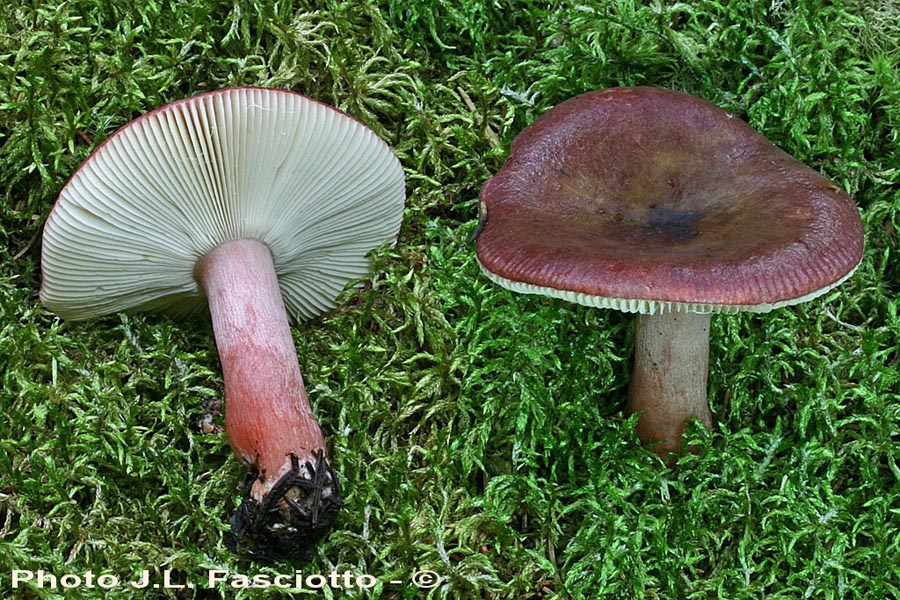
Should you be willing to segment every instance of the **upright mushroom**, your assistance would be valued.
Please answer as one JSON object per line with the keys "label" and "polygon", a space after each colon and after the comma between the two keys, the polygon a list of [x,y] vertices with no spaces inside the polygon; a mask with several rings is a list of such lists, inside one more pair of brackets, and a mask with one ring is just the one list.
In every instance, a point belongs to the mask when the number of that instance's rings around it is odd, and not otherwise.
{"label": "upright mushroom", "polygon": [[859,214],[851,198],[833,183],[782,151],[735,116],[704,100],[671,90],[639,87],[605,89],[576,96],[545,113],[514,139],[508,161],[484,186],[480,195],[481,223],[475,252],[482,270],[491,280],[514,291],[557,297],[581,304],[638,313],[634,370],[627,406],[629,412],[641,412],[637,427],[640,438],[664,456],[680,449],[685,421],[694,417],[709,426],[713,420],[706,400],[710,312],[764,311],[812,299],[846,280],[862,259],[863,235]]}
{"label": "upright mushroom", "polygon": [[47,221],[43,235],[41,300],[47,308],[66,319],[86,319],[121,311],[160,309],[180,312],[208,305],[224,376],[226,403],[226,431],[235,454],[249,469],[244,502],[232,520],[232,544],[239,552],[264,558],[301,558],[329,528],[343,502],[320,427],[310,409],[287,317],[305,319],[332,308],[347,282],[369,273],[368,251],[397,238],[405,201],[404,173],[392,150],[374,132],[342,112],[290,91],[244,87],[210,92],[164,106],[129,122],[97,148],[65,185]]}

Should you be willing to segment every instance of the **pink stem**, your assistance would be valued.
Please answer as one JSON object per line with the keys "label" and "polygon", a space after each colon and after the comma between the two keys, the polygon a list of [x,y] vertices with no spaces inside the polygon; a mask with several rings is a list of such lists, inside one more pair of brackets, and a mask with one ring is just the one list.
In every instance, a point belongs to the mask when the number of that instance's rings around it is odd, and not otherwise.
{"label": "pink stem", "polygon": [[637,316],[635,336],[635,360],[626,413],[642,412],[637,423],[637,432],[642,442],[653,445],[654,450],[671,464],[682,445],[682,434],[688,420],[697,419],[708,428],[712,426],[712,417],[707,400],[707,388],[710,314],[672,313]]}
{"label": "pink stem", "polygon": [[280,478],[292,468],[292,454],[303,464],[308,461],[315,465],[317,452],[325,448],[323,435],[309,405],[270,250],[264,243],[249,238],[221,244],[203,257],[197,264],[196,276],[207,294],[214,332],[224,375],[226,403],[226,429],[233,451],[249,467],[255,467],[259,473],[250,494],[259,501]]}

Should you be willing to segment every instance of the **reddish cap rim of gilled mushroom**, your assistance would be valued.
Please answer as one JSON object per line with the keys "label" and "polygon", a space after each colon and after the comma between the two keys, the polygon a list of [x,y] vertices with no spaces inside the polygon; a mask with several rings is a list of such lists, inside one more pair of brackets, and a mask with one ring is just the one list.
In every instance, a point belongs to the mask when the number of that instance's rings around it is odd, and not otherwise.
{"label": "reddish cap rim of gilled mushroom", "polygon": [[215,91],[170,103],[131,121],[98,146],[65,185],[47,221],[43,234],[41,299],[45,306],[66,319],[85,319],[120,311],[159,308],[182,311],[206,306],[204,295],[193,273],[198,260],[222,242],[240,239],[258,239],[270,247],[286,308],[294,318],[310,318],[329,309],[348,282],[369,273],[368,251],[396,239],[403,213],[405,186],[403,169],[389,146],[369,128],[341,111],[292,91],[239,86]]}
{"label": "reddish cap rim of gilled mushroom", "polygon": [[659,88],[613,88],[582,94],[548,111],[515,138],[506,164],[481,189],[481,228],[475,249],[480,267],[490,279],[514,291],[557,297],[582,304],[642,313],[763,311],[812,299],[846,280],[862,259],[864,231],[853,200],[826,178],[788,155],[740,120],[712,103],[683,93]]}

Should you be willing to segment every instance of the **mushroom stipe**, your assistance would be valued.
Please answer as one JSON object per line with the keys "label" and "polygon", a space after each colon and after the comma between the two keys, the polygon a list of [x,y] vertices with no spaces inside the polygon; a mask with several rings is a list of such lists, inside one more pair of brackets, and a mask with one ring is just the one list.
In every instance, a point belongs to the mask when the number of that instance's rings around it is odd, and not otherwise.
{"label": "mushroom stipe", "polygon": [[248,473],[241,487],[245,499],[231,519],[232,532],[226,534],[225,543],[235,553],[262,560],[284,559],[291,560],[311,560],[314,545],[329,532],[343,504],[338,479],[323,451],[318,450],[315,466],[309,462],[302,465],[295,455],[291,456],[292,468],[272,488],[262,502],[258,502],[251,493],[254,483],[262,476],[254,469]]}

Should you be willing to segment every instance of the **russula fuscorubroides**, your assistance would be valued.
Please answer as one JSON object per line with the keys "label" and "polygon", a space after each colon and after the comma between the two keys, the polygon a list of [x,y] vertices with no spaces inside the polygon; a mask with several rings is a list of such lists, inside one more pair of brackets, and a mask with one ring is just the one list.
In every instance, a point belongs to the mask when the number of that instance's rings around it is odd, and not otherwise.
{"label": "russula fuscorubroides", "polygon": [[218,90],[168,104],[126,124],[100,145],[65,185],[47,221],[43,234],[41,302],[65,319],[87,319],[121,311],[165,309],[176,313],[208,306],[223,371],[226,402],[225,429],[236,456],[250,469],[244,502],[232,520],[232,544],[239,552],[264,558],[305,557],[313,543],[326,533],[343,502],[320,427],[309,406],[288,319],[307,319],[332,308],[347,283],[370,272],[369,251],[396,240],[404,210],[405,186],[403,168],[388,145],[366,126],[334,108],[287,90],[242,87]]}
{"label": "russula fuscorubroides", "polygon": [[680,449],[685,421],[694,417],[709,427],[713,421],[707,400],[710,313],[745,311],[763,312],[815,298],[846,280],[861,261],[864,241],[860,216],[852,199],[834,183],[781,150],[734,115],[700,98],[664,88],[628,87],[592,91],[571,99],[546,112],[514,139],[507,162],[482,188],[476,254],[482,271],[493,281],[516,292],[547,295],[586,305],[637,313],[634,371],[626,411],[639,413],[638,436],[665,456]]}

